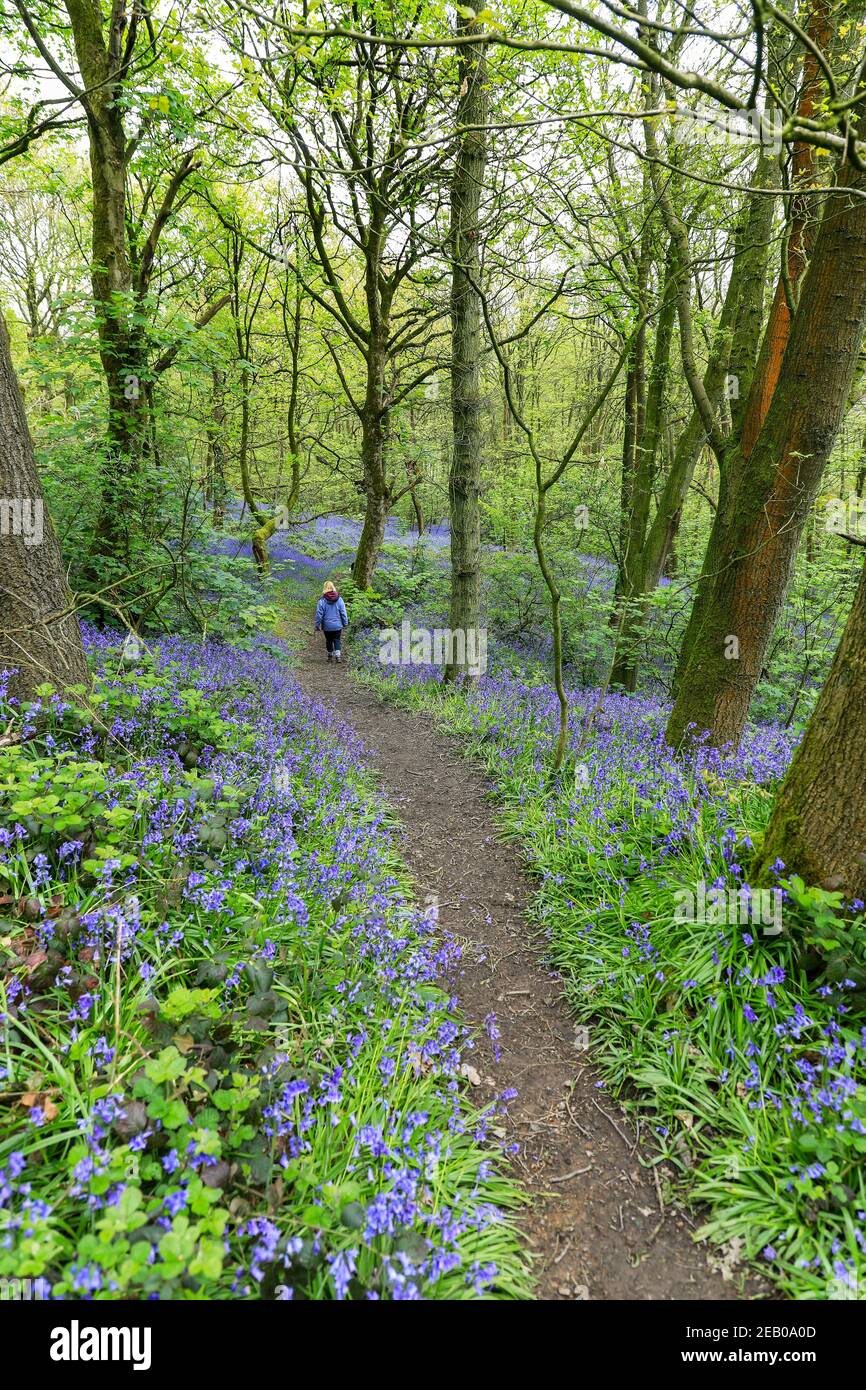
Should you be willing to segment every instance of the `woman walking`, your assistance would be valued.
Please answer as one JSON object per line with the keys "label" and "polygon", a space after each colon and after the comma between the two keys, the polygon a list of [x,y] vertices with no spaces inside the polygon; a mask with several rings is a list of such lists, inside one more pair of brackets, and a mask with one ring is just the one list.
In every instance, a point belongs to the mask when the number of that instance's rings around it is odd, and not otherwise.
{"label": "woman walking", "polygon": [[342,633],[348,625],[348,618],[345,604],[332,581],[327,581],[324,586],[322,596],[318,601],[315,618],[315,630],[324,632],[326,645],[327,661],[341,662],[341,639]]}

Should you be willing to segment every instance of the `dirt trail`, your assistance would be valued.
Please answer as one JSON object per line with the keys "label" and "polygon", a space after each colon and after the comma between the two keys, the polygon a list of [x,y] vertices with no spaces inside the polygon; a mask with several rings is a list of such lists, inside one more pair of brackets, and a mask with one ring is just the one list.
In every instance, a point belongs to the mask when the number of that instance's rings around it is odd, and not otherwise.
{"label": "dirt trail", "polygon": [[[506,1121],[510,1139],[517,1141],[516,1171],[535,1200],[523,1224],[536,1262],[538,1296],[543,1299],[715,1300],[743,1298],[739,1280],[727,1282],[709,1266],[705,1247],[692,1243],[689,1217],[665,1203],[651,1173],[640,1166],[634,1128],[607,1094],[596,1089],[590,1055],[576,1046],[575,1024],[558,979],[545,965],[538,938],[524,913],[532,893],[515,846],[500,839],[484,776],[463,754],[458,740],[436,729],[430,717],[397,710],[351,680],[347,669],[326,664],[320,638],[302,650],[298,675],[305,689],[334,709],[365,740],[371,766],[405,827],[403,852],[422,897],[428,893],[438,896],[441,925],[464,945],[463,971],[455,986],[464,1016],[479,1031],[479,1041],[469,1059],[482,1078],[476,1094],[480,1102],[511,1086],[518,1091]],[[492,1012],[500,1031],[498,1063],[483,1024]]]}

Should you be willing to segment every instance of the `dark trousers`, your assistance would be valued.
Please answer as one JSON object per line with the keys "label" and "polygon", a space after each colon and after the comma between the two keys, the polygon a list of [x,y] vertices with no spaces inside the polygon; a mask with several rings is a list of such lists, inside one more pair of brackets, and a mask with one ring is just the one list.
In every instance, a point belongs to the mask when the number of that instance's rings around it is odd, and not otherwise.
{"label": "dark trousers", "polygon": [[326,649],[328,653],[341,652],[341,630],[335,631],[325,631]]}

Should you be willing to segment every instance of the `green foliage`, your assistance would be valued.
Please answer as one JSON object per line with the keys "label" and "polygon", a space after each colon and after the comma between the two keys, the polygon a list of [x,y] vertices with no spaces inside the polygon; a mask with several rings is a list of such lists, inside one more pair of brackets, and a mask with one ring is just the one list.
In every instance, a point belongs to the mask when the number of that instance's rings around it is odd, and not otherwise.
{"label": "green foliage", "polygon": [[781,880],[792,901],[800,911],[791,930],[798,945],[797,966],[820,985],[835,987],[845,984],[847,1001],[852,1009],[866,1016],[866,916],[862,913],[853,917],[845,909],[843,894],[813,886],[808,888],[799,876]]}
{"label": "green foliage", "polygon": [[374,588],[362,591],[349,576],[341,582],[340,589],[349,610],[353,627],[359,630],[378,628],[398,627],[423,600],[426,608],[439,607],[447,602],[447,580],[431,551],[422,543],[410,550],[399,544],[383,546]]}
{"label": "green foliage", "polygon": [[[269,687],[282,668],[234,663],[220,679],[218,646],[196,668],[194,649],[173,645],[176,665],[160,658],[131,671],[110,651],[91,700],[74,719],[49,690],[20,716],[7,707],[3,725],[16,739],[0,750],[0,1070],[10,1100],[0,1140],[0,1171],[12,1181],[0,1210],[0,1276],[47,1279],[56,1297],[214,1299],[273,1298],[285,1283],[301,1298],[391,1296],[387,1260],[404,1276],[422,1279],[440,1211],[450,1224],[468,1202],[457,1263],[424,1287],[426,1298],[475,1297],[470,1271],[497,1269],[485,1296],[524,1297],[526,1272],[507,1213],[521,1198],[472,1136],[482,1118],[453,1091],[451,1072],[437,1059],[439,1029],[453,1029],[447,994],[429,985],[416,995],[409,983],[426,946],[398,883],[404,872],[382,837],[381,812],[358,769],[335,750],[291,685],[276,703]],[[355,1161],[362,1135],[386,1132],[392,1155],[407,1125],[406,1153],[436,1151],[436,1180],[420,1199],[421,1224],[397,1223],[392,1233],[368,1234],[368,1214],[392,1192],[388,1163],[372,1152]],[[389,987],[360,937],[370,920],[390,924]],[[342,1255],[353,1271],[348,1295],[332,1271]],[[290,771],[272,788],[273,758]],[[495,1222],[482,1215],[486,1202],[501,1209]]]}

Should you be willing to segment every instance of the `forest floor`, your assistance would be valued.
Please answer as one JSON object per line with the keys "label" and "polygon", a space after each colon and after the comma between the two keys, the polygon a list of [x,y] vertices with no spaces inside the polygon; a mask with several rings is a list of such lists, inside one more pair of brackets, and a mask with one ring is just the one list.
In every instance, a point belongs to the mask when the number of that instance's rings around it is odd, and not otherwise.
{"label": "forest floor", "polygon": [[[517,1091],[504,1122],[508,1142],[515,1144],[514,1165],[531,1200],[523,1225],[534,1260],[537,1296],[545,1300],[737,1299],[767,1294],[762,1282],[709,1261],[707,1246],[693,1242],[696,1221],[666,1195],[665,1171],[642,1166],[640,1136],[608,1095],[596,1087],[596,1077],[556,975],[545,965],[541,936],[526,916],[533,889],[523,870],[519,847],[503,840],[485,777],[464,755],[459,740],[435,728],[430,716],[405,712],[381,701],[373,691],[351,680],[351,658],[341,666],[327,664],[322,639],[308,634],[301,641],[296,675],[307,692],[332,708],[364,741],[372,770],[403,825],[402,855],[414,878],[420,901],[431,894],[438,903],[440,926],[463,946],[462,969],[452,984],[464,1017],[477,1036],[474,1062],[477,1099],[482,1103],[509,1088]],[[490,1015],[501,1036],[491,1041]]]}

